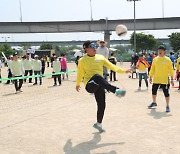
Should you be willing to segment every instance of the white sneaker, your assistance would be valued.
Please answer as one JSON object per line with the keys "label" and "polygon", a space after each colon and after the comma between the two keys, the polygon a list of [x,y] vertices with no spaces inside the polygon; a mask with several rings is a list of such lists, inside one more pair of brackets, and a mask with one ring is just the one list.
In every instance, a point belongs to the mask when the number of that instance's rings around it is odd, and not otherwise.
{"label": "white sneaker", "polygon": [[141,90],[141,87],[138,87],[138,90]]}
{"label": "white sneaker", "polygon": [[105,132],[105,130],[101,127],[103,126],[98,126],[98,124],[96,123],[92,126],[99,131],[101,133]]}
{"label": "white sneaker", "polygon": [[146,90],[148,90],[148,87],[146,87]]}

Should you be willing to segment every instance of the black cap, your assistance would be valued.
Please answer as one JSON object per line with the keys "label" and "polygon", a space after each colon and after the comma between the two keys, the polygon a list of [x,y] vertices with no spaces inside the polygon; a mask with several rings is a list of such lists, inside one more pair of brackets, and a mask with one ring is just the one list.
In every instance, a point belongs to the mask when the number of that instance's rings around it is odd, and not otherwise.
{"label": "black cap", "polygon": [[166,50],[166,49],[165,45],[161,45],[157,48],[160,49]]}
{"label": "black cap", "polygon": [[86,41],[85,41],[83,45],[83,49],[88,48],[91,43],[94,43],[88,40]]}

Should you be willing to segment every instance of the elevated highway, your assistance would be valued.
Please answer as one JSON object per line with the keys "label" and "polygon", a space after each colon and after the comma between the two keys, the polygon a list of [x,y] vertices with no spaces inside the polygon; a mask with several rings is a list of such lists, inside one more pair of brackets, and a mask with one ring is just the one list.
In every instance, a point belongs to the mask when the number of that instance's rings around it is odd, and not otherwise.
{"label": "elevated highway", "polygon": [[[101,20],[87,21],[71,21],[51,22],[0,22],[0,33],[60,33],[81,32],[87,32],[108,31],[114,31],[116,26],[119,24],[123,24],[127,26],[128,30],[130,30],[130,31],[134,29],[134,25],[133,24],[134,20],[132,19],[115,20],[111,20],[99,19]],[[173,29],[180,29],[180,17],[174,17],[170,18],[160,18],[140,19],[136,19],[136,29],[139,30],[152,30]]]}

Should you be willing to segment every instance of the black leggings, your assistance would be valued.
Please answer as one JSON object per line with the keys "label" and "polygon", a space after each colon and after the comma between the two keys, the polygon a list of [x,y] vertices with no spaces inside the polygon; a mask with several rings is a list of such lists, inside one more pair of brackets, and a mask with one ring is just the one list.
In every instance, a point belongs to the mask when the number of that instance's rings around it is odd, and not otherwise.
{"label": "black leggings", "polygon": [[153,84],[152,87],[152,95],[157,95],[157,91],[159,87],[161,87],[163,91],[165,97],[169,97],[169,89],[170,85],[168,84]]}
{"label": "black leggings", "polygon": [[[14,83],[16,91],[20,90],[23,84],[23,79],[17,79],[15,81],[14,79]],[[17,77],[23,77],[21,76],[14,76]],[[19,80],[19,84],[18,81]]]}
{"label": "black leggings", "polygon": [[101,76],[97,74],[95,74],[88,82],[86,86],[86,91],[90,93],[94,93],[97,104],[97,121],[98,123],[102,123],[103,118],[106,105],[105,98],[105,89],[106,89],[111,92],[115,93],[115,92],[117,88],[117,87],[111,85]]}

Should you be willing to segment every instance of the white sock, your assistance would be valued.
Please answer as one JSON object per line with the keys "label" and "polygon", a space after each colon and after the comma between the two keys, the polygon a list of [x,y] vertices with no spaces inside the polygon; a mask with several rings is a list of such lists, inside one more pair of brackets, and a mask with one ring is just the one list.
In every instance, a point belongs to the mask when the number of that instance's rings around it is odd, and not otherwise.
{"label": "white sock", "polygon": [[97,125],[100,127],[102,127],[102,124],[97,122]]}

